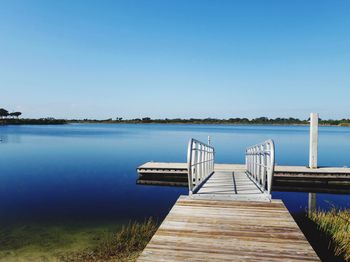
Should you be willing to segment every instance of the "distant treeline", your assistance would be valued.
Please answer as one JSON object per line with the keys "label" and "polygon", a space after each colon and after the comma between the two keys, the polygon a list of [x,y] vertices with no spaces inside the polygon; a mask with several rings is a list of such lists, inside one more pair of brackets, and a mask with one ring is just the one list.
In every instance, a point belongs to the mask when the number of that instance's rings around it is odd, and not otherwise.
{"label": "distant treeline", "polygon": [[3,108],[0,108],[0,118],[2,119],[13,118],[17,117],[15,118],[19,118],[20,114],[21,115],[23,114],[20,112],[10,112],[7,110]]}
{"label": "distant treeline", "polygon": [[[230,118],[226,119],[208,118],[194,118],[184,119],[180,118],[168,119],[169,118],[161,119],[153,119],[148,117],[129,119],[123,119],[122,117],[112,118],[102,120],[92,119],[70,119],[72,120],[49,118],[30,119],[18,118],[23,114],[20,112],[10,112],[3,108],[0,108],[0,124],[15,124],[19,125],[24,124],[47,125],[54,124],[81,123],[115,123],[144,124],[152,123],[165,124],[233,124],[256,125],[262,125],[266,124],[271,125],[309,125],[309,119],[302,120],[297,118],[280,118],[282,117],[274,118],[262,117],[250,119],[246,118]],[[319,119],[319,125],[350,126],[350,119],[333,120],[331,119],[327,120]]]}
{"label": "distant treeline", "polygon": [[[136,123],[134,124],[143,123],[148,123],[171,124],[244,124],[248,125],[250,124],[261,125],[265,124],[274,125],[309,125],[309,119],[302,120],[297,118],[273,118],[261,117],[252,119],[244,118],[231,118],[225,119],[207,118],[203,119],[197,118],[181,119],[183,118],[167,119],[169,118],[161,119],[153,119],[149,117],[130,119],[124,119],[119,117],[114,119],[96,120],[91,119],[75,120],[75,119],[67,121],[73,123]],[[327,120],[319,119],[319,125],[331,125],[350,126],[350,119],[332,120]]]}
{"label": "distant treeline", "polygon": [[0,119],[0,125],[55,125],[66,124],[68,123],[67,120],[61,119],[48,118],[30,119],[20,119],[14,118],[12,119]]}
{"label": "distant treeline", "polygon": [[20,112],[10,112],[4,108],[0,108],[0,125],[48,125],[61,124],[65,124],[68,122],[67,121],[63,119],[47,118],[31,119],[25,118],[18,118],[23,114]]}

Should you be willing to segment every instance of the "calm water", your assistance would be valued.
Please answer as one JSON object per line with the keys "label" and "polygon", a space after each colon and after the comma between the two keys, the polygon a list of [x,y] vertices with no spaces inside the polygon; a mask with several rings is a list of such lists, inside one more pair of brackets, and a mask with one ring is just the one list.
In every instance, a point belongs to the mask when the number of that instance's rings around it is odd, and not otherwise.
{"label": "calm water", "polygon": [[[169,210],[179,195],[187,193],[187,188],[148,186],[136,185],[136,167],[147,161],[186,161],[186,149],[189,138],[194,137],[205,142],[209,134],[217,153],[216,158],[218,163],[244,163],[244,149],[248,146],[270,138],[274,139],[276,146],[276,163],[283,165],[308,165],[308,127],[296,126],[240,126],[218,125],[159,125],[153,124],[139,125],[85,124],[57,126],[0,126],[0,225],[4,226],[35,223],[73,222],[78,224],[87,222],[102,223],[124,223],[129,220],[140,220],[149,216],[162,218]],[[320,127],[319,166],[350,166],[350,127]],[[288,193],[274,192],[273,197],[283,199],[289,210],[293,213],[304,211],[307,204],[307,193]],[[350,195],[317,194],[318,205],[323,208],[329,208],[329,202],[342,207],[349,207]]]}
{"label": "calm water", "polygon": [[[216,125],[130,125],[88,124],[86,125],[40,126],[0,126],[0,208],[1,220],[8,221],[34,219],[116,219],[121,220],[138,219],[149,216],[156,216],[165,214],[179,195],[188,193],[186,189],[178,188],[136,185],[136,167],[147,161],[186,161],[186,149],[189,138],[194,137],[206,142],[209,134],[217,152],[216,158],[218,163],[244,163],[244,150],[247,146],[270,138],[274,139],[276,146],[276,163],[283,165],[308,165],[308,127],[296,126],[238,126]],[[320,127],[319,166],[350,166],[350,127]],[[275,193],[274,196],[284,199],[289,209],[295,212],[305,207],[307,195],[303,193]],[[325,207],[324,200],[328,200],[338,205],[347,205],[350,197],[345,195],[324,195],[318,194],[319,204]]]}

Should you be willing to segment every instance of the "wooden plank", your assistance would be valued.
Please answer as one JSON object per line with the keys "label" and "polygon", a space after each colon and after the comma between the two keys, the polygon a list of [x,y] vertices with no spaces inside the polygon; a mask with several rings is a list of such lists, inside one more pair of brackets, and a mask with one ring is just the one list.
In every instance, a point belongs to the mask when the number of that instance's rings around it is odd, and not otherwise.
{"label": "wooden plank", "polygon": [[172,209],[137,261],[267,261],[319,261],[319,259],[281,201],[263,202],[250,202],[242,201],[197,199],[181,196]]}
{"label": "wooden plank", "polygon": [[138,167],[138,169],[172,169],[174,170],[183,169],[187,170],[187,163],[166,162],[165,162],[148,162]]}
{"label": "wooden plank", "polygon": [[186,168],[186,170],[176,169],[139,169],[137,170],[139,174],[174,174],[174,175],[178,174],[182,174],[186,176],[188,175],[188,172]]}
{"label": "wooden plank", "polygon": [[275,168],[275,172],[280,173],[296,173],[315,174],[350,174],[350,168],[346,167],[320,167],[312,169],[305,166],[284,166],[276,165]]}

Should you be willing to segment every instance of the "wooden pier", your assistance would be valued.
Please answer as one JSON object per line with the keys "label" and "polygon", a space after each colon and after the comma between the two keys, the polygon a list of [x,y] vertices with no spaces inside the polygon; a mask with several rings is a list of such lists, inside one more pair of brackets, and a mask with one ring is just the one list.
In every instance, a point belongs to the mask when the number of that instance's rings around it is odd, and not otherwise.
{"label": "wooden pier", "polygon": [[168,215],[137,261],[280,261],[320,261],[318,257],[304,236],[281,200],[270,199],[245,172],[245,167],[240,165],[217,165],[214,171],[196,193],[190,196],[181,196],[173,207]]}
{"label": "wooden pier", "polygon": [[182,196],[178,200],[137,261],[151,262],[158,261],[279,261],[320,261],[314,251],[305,238],[282,202],[278,200],[270,202],[252,202],[228,200],[218,200],[196,199]]}
{"label": "wooden pier", "polygon": [[215,164],[215,152],[214,148],[195,139],[191,139],[188,146],[187,163],[166,163],[148,162],[137,169],[139,176],[138,183],[152,184],[152,180],[166,183],[169,178],[176,178],[176,185],[183,184],[189,188],[189,195],[180,197],[138,259],[138,261],[312,261],[321,261],[293,219],[281,200],[273,200],[271,194],[272,190],[315,192],[342,192],[350,193],[350,168],[310,168],[299,166],[279,166],[275,164],[275,148],[273,140],[268,140],[262,143],[248,148],[245,152],[246,164]]}

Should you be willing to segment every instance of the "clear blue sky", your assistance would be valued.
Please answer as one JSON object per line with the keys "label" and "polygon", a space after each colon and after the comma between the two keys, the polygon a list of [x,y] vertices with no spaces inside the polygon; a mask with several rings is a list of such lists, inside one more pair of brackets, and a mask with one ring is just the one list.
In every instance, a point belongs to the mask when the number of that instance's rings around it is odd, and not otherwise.
{"label": "clear blue sky", "polygon": [[217,1],[194,0],[94,1],[62,1],[0,0],[0,107],[22,111],[25,117],[103,118],[116,117],[132,118],[149,116],[153,118],[196,117],[266,117],[289,116],[307,118],[311,111],[319,112],[322,118],[350,118],[350,1],[271,1],[267,0]]}

